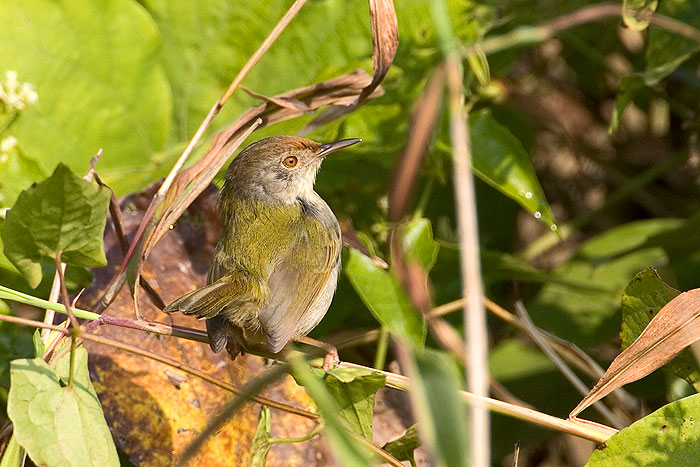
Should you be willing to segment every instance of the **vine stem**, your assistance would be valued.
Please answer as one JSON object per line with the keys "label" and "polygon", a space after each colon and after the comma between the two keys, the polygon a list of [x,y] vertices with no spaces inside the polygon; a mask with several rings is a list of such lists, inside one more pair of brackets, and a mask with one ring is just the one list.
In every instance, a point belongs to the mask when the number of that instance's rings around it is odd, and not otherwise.
{"label": "vine stem", "polygon": [[[460,395],[470,404],[479,402],[490,410],[510,417],[519,419],[551,429],[568,433],[583,438],[602,443],[617,432],[615,428],[581,419],[565,420],[532,409],[490,398],[477,396],[467,391],[460,391]],[[191,368],[171,359],[159,356],[147,351],[103,337],[83,333],[80,338],[101,344],[115,347],[122,350],[155,360],[199,377],[208,382],[237,394],[242,393],[237,388],[211,377],[205,373]],[[411,381],[405,376],[364,366],[353,363],[340,361],[338,366],[344,368],[358,368],[378,372],[386,376],[387,386],[402,391],[409,391],[412,386]],[[251,400],[260,404],[306,417],[315,421],[319,420],[319,415],[303,410],[256,396],[251,396]],[[70,331],[59,326],[8,315],[0,315],[0,320],[34,327],[52,329],[68,336]]]}

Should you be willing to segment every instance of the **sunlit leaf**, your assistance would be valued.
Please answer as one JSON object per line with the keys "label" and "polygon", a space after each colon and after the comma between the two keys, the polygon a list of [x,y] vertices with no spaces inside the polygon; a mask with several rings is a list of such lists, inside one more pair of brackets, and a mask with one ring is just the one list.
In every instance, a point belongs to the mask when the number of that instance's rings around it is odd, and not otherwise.
{"label": "sunlit leaf", "polygon": [[11,190],[26,189],[38,174],[30,170],[33,164],[39,166],[45,175],[51,172],[58,162],[64,162],[78,172],[86,171],[91,157],[102,147],[103,153],[99,166],[102,178],[120,193],[126,193],[155,179],[154,172],[158,156],[170,132],[171,110],[171,92],[159,61],[160,39],[155,24],[138,2],[123,0],[7,0],[0,3],[0,75],[6,70],[16,71],[20,80],[33,84],[39,96],[38,103],[24,110],[11,128],[27,158],[21,184]]}
{"label": "sunlit leaf", "polygon": [[[623,350],[630,346],[639,336],[652,319],[667,303],[680,294],[680,292],[666,284],[652,268],[648,268],[637,274],[624,290],[622,298],[622,320],[620,337]],[[686,349],[664,366],[678,376],[684,379],[700,392],[700,369],[695,358],[690,350]]]}
{"label": "sunlit leaf", "polygon": [[119,462],[115,446],[108,428],[98,399],[89,377],[87,362],[87,352],[81,347],[77,347],[75,359],[75,380],[72,387],[67,386],[70,355],[66,353],[57,363],[56,371],[40,358],[15,360],[11,366],[11,384],[8,403],[8,414],[13,423],[15,435],[18,441],[27,451],[33,462],[38,465],[87,465],[118,466]]}
{"label": "sunlit leaf", "polygon": [[362,300],[378,321],[396,335],[407,339],[417,345],[422,345],[425,338],[425,324],[418,312],[412,306],[404,290],[394,276],[389,272],[375,265],[372,260],[355,250],[351,249],[343,268],[352,285]]}
{"label": "sunlit leaf", "polygon": [[372,440],[372,420],[374,412],[374,400],[376,391],[385,385],[385,376],[378,372],[374,372],[368,369],[354,368],[334,368],[325,373],[322,380],[335,399],[340,409],[339,414],[353,431],[363,436],[368,440]]}
{"label": "sunlit leaf", "polygon": [[700,425],[697,421],[700,417],[700,395],[694,395],[669,404],[650,414],[614,435],[592,454],[587,463],[586,467],[604,467],[673,466],[690,466],[698,464],[698,451],[700,444]]}
{"label": "sunlit leaf", "polygon": [[551,228],[554,224],[554,217],[537,178],[528,156],[519,140],[506,128],[495,121],[488,110],[482,110],[470,116],[469,123],[474,171],[477,176],[517,202],[523,207]]}
{"label": "sunlit leaf", "polygon": [[396,439],[386,443],[383,447],[384,450],[396,458],[401,461],[410,461],[415,462],[414,457],[414,450],[420,446],[420,441],[418,437],[418,432],[417,425],[415,424],[410,426],[402,436]]}
{"label": "sunlit leaf", "polygon": [[78,266],[91,267],[106,265],[106,260],[103,248],[103,235],[106,222],[106,215],[111,193],[107,187],[86,181],[72,174],[66,165],[59,164],[51,177],[21,193],[13,208],[8,212],[2,233],[5,254],[23,274],[31,286],[35,287],[40,283],[42,275],[40,260],[43,257],[53,258],[57,252],[61,252],[61,260],[65,263]]}

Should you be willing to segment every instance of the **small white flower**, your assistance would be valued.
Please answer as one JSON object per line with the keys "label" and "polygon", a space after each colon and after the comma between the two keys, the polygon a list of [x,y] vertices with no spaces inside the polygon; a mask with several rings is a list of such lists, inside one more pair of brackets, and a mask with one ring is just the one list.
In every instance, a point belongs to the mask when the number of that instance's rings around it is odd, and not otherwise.
{"label": "small white flower", "polygon": [[38,99],[38,95],[35,91],[33,85],[29,83],[20,83],[16,72],[11,70],[5,71],[5,78],[4,82],[0,82],[0,113],[11,113],[25,108],[36,103]]}
{"label": "small white flower", "polygon": [[14,149],[15,149],[18,144],[17,138],[13,136],[9,136],[1,141],[0,144],[0,153],[8,153]]}

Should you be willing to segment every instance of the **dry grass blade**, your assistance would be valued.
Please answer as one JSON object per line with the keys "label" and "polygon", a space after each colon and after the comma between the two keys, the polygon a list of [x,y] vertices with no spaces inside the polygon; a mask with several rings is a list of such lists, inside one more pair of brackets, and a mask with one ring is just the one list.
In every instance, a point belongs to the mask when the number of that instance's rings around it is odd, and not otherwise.
{"label": "dry grass blade", "polygon": [[586,408],[619,387],[642,378],[667,363],[687,346],[700,339],[700,289],[694,289],[679,295],[665,305],[647,326],[638,338],[613,361],[603,376],[588,394],[571,413],[569,417],[574,417]]}
{"label": "dry grass blade", "polygon": [[392,63],[398,47],[398,23],[394,7],[393,0],[369,0],[371,30],[373,46],[373,78],[352,103],[334,105],[328,109],[303,128],[298,134],[302,135],[307,134],[317,128],[329,122],[352,112],[378,91],[383,92],[379,86],[386,75]]}
{"label": "dry grass blade", "polygon": [[444,67],[438,67],[428,83],[425,92],[417,103],[413,114],[407,143],[396,170],[389,193],[389,205],[388,218],[390,222],[397,222],[401,220],[415,187],[415,182],[431,137],[440,106],[444,89],[445,74]]}
{"label": "dry grass blade", "polygon": [[341,228],[343,245],[356,250],[371,259],[374,264],[383,269],[388,269],[388,264],[383,259],[371,254],[371,253],[360,240],[355,230],[351,218],[344,218],[339,220],[340,228]]}

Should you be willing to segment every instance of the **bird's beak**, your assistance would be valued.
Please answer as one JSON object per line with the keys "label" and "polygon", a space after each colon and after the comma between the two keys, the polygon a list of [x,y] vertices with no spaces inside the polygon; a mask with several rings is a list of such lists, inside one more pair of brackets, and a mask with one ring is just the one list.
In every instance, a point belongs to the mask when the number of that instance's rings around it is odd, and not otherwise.
{"label": "bird's beak", "polygon": [[352,138],[350,139],[345,139],[337,141],[330,143],[322,144],[319,149],[318,156],[322,158],[333,152],[347,147],[363,141],[358,138]]}

